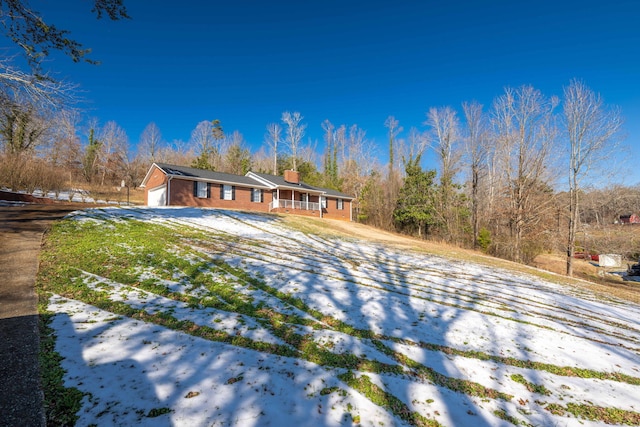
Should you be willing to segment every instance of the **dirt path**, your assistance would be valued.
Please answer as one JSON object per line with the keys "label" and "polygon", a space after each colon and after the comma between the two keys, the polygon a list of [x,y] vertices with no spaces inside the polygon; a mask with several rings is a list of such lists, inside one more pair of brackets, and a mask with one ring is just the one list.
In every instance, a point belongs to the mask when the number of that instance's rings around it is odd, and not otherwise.
{"label": "dirt path", "polygon": [[37,308],[37,296],[35,292],[35,280],[38,268],[38,255],[44,233],[51,225],[54,220],[61,218],[79,207],[55,204],[0,207],[0,409],[0,426],[38,426],[45,425],[42,394],[39,377],[38,358],[39,338]]}

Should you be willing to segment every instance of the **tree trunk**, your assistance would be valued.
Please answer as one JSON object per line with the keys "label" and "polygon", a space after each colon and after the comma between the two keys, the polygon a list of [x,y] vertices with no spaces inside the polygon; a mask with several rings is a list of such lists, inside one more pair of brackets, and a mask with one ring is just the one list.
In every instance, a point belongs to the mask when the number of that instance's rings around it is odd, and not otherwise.
{"label": "tree trunk", "polygon": [[570,203],[569,210],[570,208],[568,237],[567,252],[567,268],[566,272],[567,276],[573,276],[573,265],[575,249],[575,243],[578,219],[578,193],[575,188],[573,183],[570,192]]}
{"label": "tree trunk", "polygon": [[479,231],[478,204],[478,172],[476,166],[472,170],[472,214],[473,236],[473,248],[476,249],[478,248]]}

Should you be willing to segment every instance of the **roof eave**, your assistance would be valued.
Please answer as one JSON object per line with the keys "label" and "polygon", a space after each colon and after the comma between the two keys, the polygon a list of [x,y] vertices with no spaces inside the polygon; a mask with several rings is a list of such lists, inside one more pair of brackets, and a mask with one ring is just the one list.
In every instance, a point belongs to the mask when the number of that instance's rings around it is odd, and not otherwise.
{"label": "roof eave", "polygon": [[219,179],[215,179],[200,177],[186,176],[184,175],[166,174],[173,179],[181,179],[193,181],[198,181],[205,182],[226,184],[236,186],[255,188],[270,189],[270,187],[264,185],[258,182],[254,183],[244,183]]}
{"label": "roof eave", "polygon": [[139,187],[140,188],[144,188],[146,187],[146,183],[148,180],[152,171],[154,166],[155,166],[166,174],[166,172],[161,168],[156,164],[158,163],[153,162],[144,178]]}

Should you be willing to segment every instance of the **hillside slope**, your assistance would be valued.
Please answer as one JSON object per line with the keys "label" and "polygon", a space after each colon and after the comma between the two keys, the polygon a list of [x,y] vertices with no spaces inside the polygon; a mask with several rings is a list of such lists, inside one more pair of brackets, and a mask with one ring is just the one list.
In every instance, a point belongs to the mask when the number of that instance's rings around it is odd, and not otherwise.
{"label": "hillside slope", "polygon": [[[337,236],[357,238],[392,246],[401,250],[406,249],[434,254],[465,261],[470,261],[493,267],[499,267],[535,275],[547,280],[573,287],[581,288],[602,296],[619,298],[640,304],[640,282],[623,280],[618,274],[603,274],[605,270],[599,268],[591,262],[578,259],[574,261],[574,278],[569,278],[564,275],[566,268],[566,258],[558,254],[543,253],[536,258],[533,267],[485,255],[479,252],[465,249],[443,243],[420,239],[382,230],[362,224],[339,221],[324,221],[311,218],[288,216],[281,219],[291,226],[309,232]],[[636,240],[640,237],[640,227],[627,228],[615,230],[621,236],[625,233],[631,232]]]}
{"label": "hillside slope", "polygon": [[39,287],[44,306],[51,314],[50,326],[64,370],[64,384],[82,392],[77,424],[150,425],[448,425],[455,426],[640,424],[640,306],[612,298],[604,299],[578,287],[567,287],[532,275],[467,261],[431,254],[413,240],[376,232],[375,241],[359,239],[353,225],[332,223],[331,228],[317,222],[266,215],[189,208],[133,209],[108,208],[83,211],[56,226],[49,235],[42,257]]}

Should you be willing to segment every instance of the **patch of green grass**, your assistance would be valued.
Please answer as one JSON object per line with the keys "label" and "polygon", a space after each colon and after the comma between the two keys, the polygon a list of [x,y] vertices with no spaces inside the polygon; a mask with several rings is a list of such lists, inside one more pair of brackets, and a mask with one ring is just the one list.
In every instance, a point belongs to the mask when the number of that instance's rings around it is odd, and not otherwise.
{"label": "patch of green grass", "polygon": [[165,414],[171,413],[172,411],[170,408],[166,407],[162,407],[160,408],[154,408],[149,411],[146,416],[150,418],[154,418]]}
{"label": "patch of green grass", "polygon": [[640,385],[640,378],[617,372],[604,372],[581,368],[565,366],[559,366],[546,363],[518,359],[513,357],[508,357],[493,355],[473,350],[462,350],[437,344],[421,342],[410,341],[390,336],[379,337],[379,338],[407,345],[418,346],[433,351],[441,352],[450,355],[454,355],[487,361],[491,361],[502,364],[528,369],[545,371],[557,375],[561,376],[585,378],[594,378],[627,383],[633,385]]}
{"label": "patch of green grass", "polygon": [[527,390],[531,392],[548,396],[552,393],[543,385],[538,385],[528,381],[520,374],[511,374],[511,379],[516,382],[524,385],[527,389]]}
{"label": "patch of green grass", "polygon": [[336,386],[332,387],[326,387],[321,390],[319,394],[322,395],[327,395],[333,393],[337,393],[341,396],[346,396],[347,394],[346,390]]}
{"label": "patch of green grass", "polygon": [[413,360],[402,354],[391,349],[378,340],[371,340],[377,349],[396,360],[399,363],[413,370],[416,375],[437,385],[445,387],[455,391],[478,397],[497,399],[508,401],[512,399],[513,396],[481,385],[472,381],[448,377],[436,371]]}
{"label": "patch of green grass", "polygon": [[[109,224],[117,232],[104,234],[104,225],[63,220],[52,233],[42,276],[42,289],[80,300],[123,315],[139,317],[173,329],[180,330],[215,341],[231,343],[247,348],[260,349],[282,355],[300,357],[321,365],[379,373],[406,374],[401,365],[390,365],[346,353],[336,354],[320,346],[309,336],[300,336],[289,324],[299,324],[331,329],[362,339],[374,338],[372,331],[358,329],[308,306],[302,299],[268,286],[263,280],[253,277],[242,270],[231,266],[219,259],[212,261],[198,260],[199,254],[186,247],[179,257],[181,242],[193,239],[197,232],[182,230],[136,221],[120,221]],[[92,291],[81,283],[80,270],[86,271],[157,294],[187,303],[194,308],[206,306],[264,319],[263,325],[293,348],[256,342],[205,327],[178,321],[167,313],[150,315],[110,301],[103,293]],[[211,272],[222,272],[250,287],[261,290],[314,317],[319,322],[311,322],[296,316],[286,315],[260,305],[254,306],[245,295],[238,294],[234,287],[213,280]],[[507,397],[471,382],[445,377],[396,353],[389,353],[402,364],[408,364],[424,378],[457,391],[485,397],[490,396]],[[212,294],[204,298],[196,298],[173,292],[152,280],[139,280],[136,272],[149,267],[155,274],[171,278],[177,274],[193,286],[202,286]],[[77,271],[65,265],[78,265]]]}
{"label": "patch of green grass", "polygon": [[[567,367],[561,367],[472,351],[465,351],[428,343],[414,343],[396,338],[377,335],[369,330],[359,329],[309,306],[302,298],[267,285],[263,277],[250,275],[241,268],[231,266],[215,254],[229,251],[223,239],[239,240],[234,236],[217,235],[215,243],[207,233],[180,226],[170,227],[133,220],[106,221],[101,224],[65,220],[57,223],[49,234],[42,253],[38,289],[45,306],[48,293],[52,292],[82,301],[118,315],[139,319],[207,339],[272,354],[303,359],[323,366],[363,372],[383,373],[420,379],[461,393],[486,399],[512,400],[511,396],[470,381],[448,377],[393,350],[380,341],[385,340],[420,346],[435,351],[531,369],[544,370],[559,375],[609,379],[640,385],[640,379],[622,374],[598,372]],[[94,290],[87,286],[90,276],[82,272],[88,273],[185,303],[193,309],[209,307],[254,318],[263,327],[287,344],[283,345],[261,342],[176,318],[170,310],[153,314],[109,299],[109,284]],[[372,342],[380,351],[393,359],[396,364],[387,364],[348,353],[336,353],[314,341],[312,334],[301,334],[299,325],[335,331]],[[410,410],[403,402],[375,385],[365,375],[358,377],[350,373],[341,376],[342,380],[397,416],[414,425],[438,425],[438,423]],[[45,394],[62,403],[55,419],[73,421],[83,395],[76,389],[57,390],[55,383],[61,384],[64,372],[60,372],[59,366],[44,368],[54,380],[48,382]],[[283,313],[263,303],[254,304],[253,297],[242,292],[260,290],[309,315],[314,319]],[[550,404],[548,410],[585,414],[597,413],[609,421],[622,414],[618,410],[582,405],[553,408]],[[197,297],[172,290],[163,284],[163,280],[178,282],[193,289],[204,289],[205,295]],[[528,382],[520,375],[512,375],[512,379],[533,392],[545,395],[551,394],[544,386]],[[527,424],[498,410],[495,415],[512,423]],[[346,391],[337,387],[321,389],[320,395]],[[157,417],[170,408],[156,408]],[[379,287],[384,291],[402,293],[387,287]],[[209,251],[201,248],[210,248],[214,251],[213,260]],[[56,356],[52,353],[48,358],[54,361]]]}
{"label": "patch of green grass", "polygon": [[435,420],[429,419],[416,412],[411,411],[406,404],[392,394],[387,392],[375,384],[365,375],[357,377],[350,371],[337,377],[346,384],[362,393],[373,403],[389,411],[411,425],[423,427],[431,427],[442,426]]}
{"label": "patch of green grass", "polygon": [[511,423],[517,426],[521,425],[526,426],[532,426],[532,425],[524,421],[510,415],[504,410],[502,409],[498,409],[493,412],[498,418],[502,419]]}
{"label": "patch of green grass", "polygon": [[545,406],[544,402],[536,402],[543,405],[545,409],[553,414],[562,416],[569,413],[576,417],[576,418],[603,422],[607,424],[622,425],[636,426],[640,425],[640,413],[611,407],[604,407],[593,405],[569,403],[565,406],[555,403],[548,404]]}
{"label": "patch of green grass", "polygon": [[81,407],[81,401],[84,395],[81,391],[73,387],[65,387],[63,379],[65,372],[61,365],[62,357],[55,350],[55,337],[52,329],[48,326],[53,316],[41,310],[39,317],[40,341],[39,359],[42,387],[44,391],[44,401],[46,425],[74,425],[78,418],[77,413]]}

